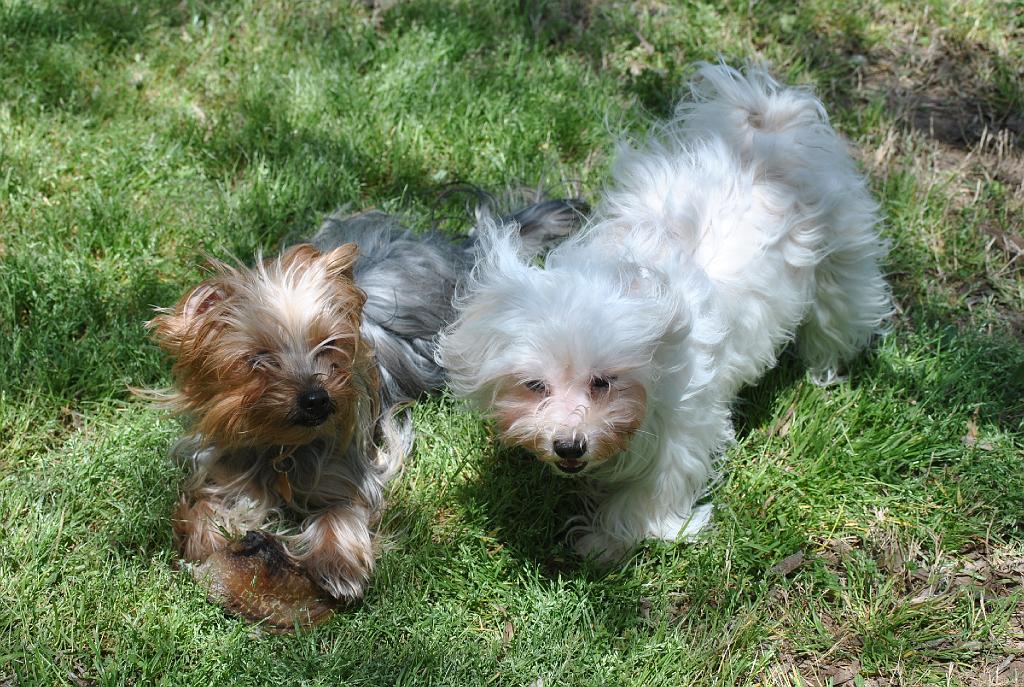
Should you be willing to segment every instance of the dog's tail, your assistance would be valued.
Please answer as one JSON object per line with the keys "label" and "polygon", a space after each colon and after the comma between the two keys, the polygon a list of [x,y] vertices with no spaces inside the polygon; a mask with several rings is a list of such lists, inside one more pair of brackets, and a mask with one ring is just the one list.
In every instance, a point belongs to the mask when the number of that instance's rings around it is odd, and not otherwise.
{"label": "dog's tail", "polygon": [[[745,162],[753,162],[772,173],[799,173],[803,170],[829,171],[834,175],[837,161],[858,179],[845,142],[832,130],[825,108],[809,88],[788,86],[779,83],[762,65],[748,65],[742,72],[723,63],[714,64],[699,62],[689,85],[692,97],[679,103],[670,127],[679,129],[690,139],[704,136],[728,143]],[[822,187],[820,178],[812,187]]]}
{"label": "dog's tail", "polygon": [[[511,191],[501,200],[480,188],[469,184],[455,184],[445,189],[438,199],[459,195],[466,196],[470,202],[468,209],[475,216],[476,222],[464,247],[472,251],[477,249],[481,240],[486,241],[485,230],[496,226],[508,228],[518,241],[519,252],[523,257],[530,258],[539,256],[581,228],[590,212],[589,204],[581,198],[566,198],[538,200],[539,192],[532,190],[518,192]],[[506,212],[509,205],[523,205],[520,210],[513,212]],[[534,199],[526,204],[522,203],[528,198]]]}
{"label": "dog's tail", "polygon": [[589,206],[583,199],[555,199],[534,203],[499,220],[504,224],[513,224],[518,227],[522,253],[531,258],[541,254],[563,239],[575,232],[581,227],[589,211]]}

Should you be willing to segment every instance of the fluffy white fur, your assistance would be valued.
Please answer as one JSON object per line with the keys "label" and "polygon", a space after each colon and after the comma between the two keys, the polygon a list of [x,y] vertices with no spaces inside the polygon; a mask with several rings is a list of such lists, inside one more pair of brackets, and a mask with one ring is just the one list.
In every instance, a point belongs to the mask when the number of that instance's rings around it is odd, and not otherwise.
{"label": "fluffy white fur", "polygon": [[611,183],[588,229],[551,251],[543,268],[522,259],[515,227],[492,222],[481,228],[480,258],[457,303],[458,317],[442,336],[439,357],[457,394],[471,399],[496,418],[505,440],[526,447],[559,470],[584,477],[591,506],[574,529],[579,553],[614,560],[646,538],[674,539],[695,535],[710,519],[710,505],[697,505],[718,473],[719,459],[733,436],[729,407],[742,385],[754,383],[774,364],[781,348],[793,338],[814,379],[824,384],[879,331],[892,306],[879,264],[886,250],[876,233],[877,209],[842,140],[830,126],[823,105],[806,89],[782,86],[762,69],[700,64],[690,87],[692,95],[643,145],[621,144]]}

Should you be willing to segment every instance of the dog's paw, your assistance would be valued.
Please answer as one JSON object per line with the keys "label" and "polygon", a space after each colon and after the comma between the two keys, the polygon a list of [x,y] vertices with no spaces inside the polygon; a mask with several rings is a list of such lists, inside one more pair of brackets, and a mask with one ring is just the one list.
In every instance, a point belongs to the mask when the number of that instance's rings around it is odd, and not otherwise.
{"label": "dog's paw", "polygon": [[207,500],[192,502],[184,494],[175,509],[172,519],[172,529],[176,546],[188,563],[202,563],[214,552],[227,548],[229,541],[223,529],[219,527],[215,516],[216,512],[212,503]]}
{"label": "dog's paw", "polygon": [[353,578],[327,573],[320,576],[319,583],[322,589],[338,602],[349,604],[359,601],[365,592],[366,578]]}
{"label": "dog's paw", "polygon": [[572,542],[574,550],[580,557],[594,562],[602,566],[610,566],[625,559],[634,547],[603,532],[595,530],[588,530],[577,535]]}
{"label": "dog's paw", "polygon": [[707,503],[694,506],[687,516],[682,517],[664,518],[649,525],[648,537],[669,542],[695,542],[700,534],[711,522],[713,513],[713,504]]}
{"label": "dog's paw", "polygon": [[352,603],[362,599],[373,565],[372,552],[368,557],[355,552],[336,552],[333,557],[324,556],[302,562],[307,571],[325,592],[337,601],[344,603]]}
{"label": "dog's paw", "polygon": [[369,516],[364,508],[337,507],[324,512],[307,522],[303,530],[290,538],[289,549],[296,564],[300,565],[335,601],[352,602],[361,598],[374,566],[373,538],[368,526]]}

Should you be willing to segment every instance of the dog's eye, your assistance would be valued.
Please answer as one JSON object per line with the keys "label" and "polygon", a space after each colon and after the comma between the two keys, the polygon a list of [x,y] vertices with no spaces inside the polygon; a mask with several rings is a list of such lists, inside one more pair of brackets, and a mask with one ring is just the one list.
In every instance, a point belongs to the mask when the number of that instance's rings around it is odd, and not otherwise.
{"label": "dog's eye", "polygon": [[607,391],[610,387],[613,377],[593,377],[590,383],[591,391],[596,393]]}
{"label": "dog's eye", "polygon": [[548,388],[544,381],[540,380],[529,380],[524,382],[523,381],[523,386],[534,393],[547,395],[548,391]]}
{"label": "dog's eye", "polygon": [[317,357],[339,349],[341,341],[337,339],[331,339],[320,346],[316,353]]}
{"label": "dog's eye", "polygon": [[278,368],[278,362],[271,352],[263,350],[255,353],[248,358],[250,366],[254,369],[263,368]]}

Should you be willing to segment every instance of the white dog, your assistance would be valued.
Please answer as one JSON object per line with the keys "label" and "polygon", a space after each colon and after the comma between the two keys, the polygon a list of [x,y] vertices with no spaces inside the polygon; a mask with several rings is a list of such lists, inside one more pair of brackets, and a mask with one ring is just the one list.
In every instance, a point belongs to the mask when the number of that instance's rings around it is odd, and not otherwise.
{"label": "white dog", "polygon": [[807,90],[782,86],[761,68],[750,67],[743,73],[724,65],[700,64],[690,87],[692,95],[643,147],[621,146],[611,184],[587,230],[551,251],[543,269],[522,258],[515,226],[483,223],[479,260],[457,303],[458,319],[442,334],[439,357],[457,394],[471,399],[496,420],[504,441],[525,447],[562,474],[584,476],[590,506],[573,531],[578,552],[616,560],[645,538],[693,537],[710,519],[710,505],[696,506],[717,474],[718,460],[733,437],[729,408],[742,385],[754,383],[774,364],[781,348],[795,336],[800,353],[817,382],[833,382],[840,367],[868,343],[891,311],[890,293],[878,266],[886,247],[876,234],[877,209],[842,140],[829,125],[822,104]]}

